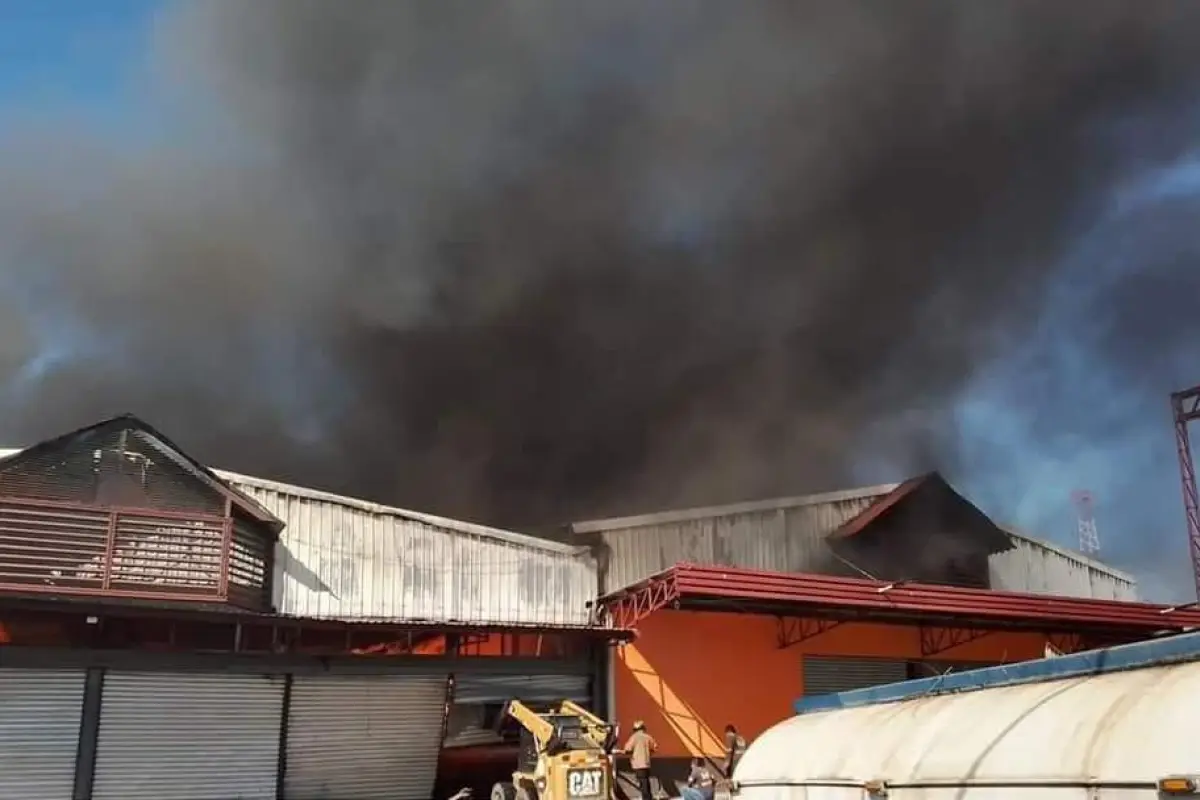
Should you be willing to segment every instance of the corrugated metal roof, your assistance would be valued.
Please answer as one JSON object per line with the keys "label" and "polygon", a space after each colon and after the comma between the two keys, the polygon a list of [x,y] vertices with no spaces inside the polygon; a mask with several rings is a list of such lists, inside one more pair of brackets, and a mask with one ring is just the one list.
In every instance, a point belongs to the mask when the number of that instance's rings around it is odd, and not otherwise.
{"label": "corrugated metal roof", "polygon": [[458,619],[472,621],[587,622],[590,603],[599,593],[596,562],[586,549],[522,538],[518,535],[499,536],[487,529],[477,533],[472,525],[421,515],[393,513],[387,508],[361,502],[346,504],[345,498],[313,499],[325,493],[290,491],[290,487],[264,488],[271,481],[236,482],[287,522],[276,553],[275,600],[280,611],[303,616]]}
{"label": "corrugated metal roof", "polygon": [[73,440],[100,435],[108,431],[123,430],[135,430],[144,435],[154,448],[183,468],[197,480],[276,533],[283,528],[283,522],[255,500],[230,485],[206,466],[197,461],[162,433],[144,421],[131,414],[122,414],[43,441],[22,449],[6,451],[0,459],[0,467],[5,467],[67,445]]}
{"label": "corrugated metal roof", "polygon": [[879,497],[866,509],[829,534],[829,538],[835,539],[852,537],[860,533],[888,511],[907,498],[922,486],[934,474],[929,474],[908,479],[897,485],[894,489]]}
{"label": "corrugated metal roof", "polygon": [[894,510],[900,514],[899,506],[909,507],[908,502],[919,502],[917,498],[923,497],[932,502],[931,508],[937,517],[954,521],[947,527],[961,536],[968,536],[991,554],[1005,551],[1013,546],[1009,537],[985,514],[959,493],[936,471],[905,480],[892,491],[879,498],[865,510],[829,534],[828,538],[835,540],[857,536]]}
{"label": "corrugated metal roof", "polygon": [[[223,481],[233,484],[231,488],[248,502],[260,507],[260,503],[236,488],[241,485],[320,502],[332,503],[372,514],[398,517],[485,538],[502,541],[544,551],[574,555],[585,553],[587,548],[468,522],[446,518],[306,487],[215,468],[205,468]],[[0,448],[0,460],[24,452],[24,448]],[[263,513],[271,514],[264,507]]]}
{"label": "corrugated metal roof", "polygon": [[372,514],[397,517],[484,538],[502,541],[528,548],[571,555],[585,554],[588,548],[554,541],[519,533],[382,504],[305,487],[233,472],[226,470],[214,469],[215,473],[231,483],[275,492],[314,501],[335,504]]}
{"label": "corrugated metal roof", "polygon": [[1076,561],[1085,566],[1131,584],[1136,584],[1136,578],[1130,574],[1112,566],[1089,557],[1081,552],[1066,548],[1044,539],[1033,536],[1008,525],[1000,524],[998,527],[1011,537],[1054,553],[1065,558]]}
{"label": "corrugated metal roof", "polygon": [[827,504],[886,495],[898,488],[901,484],[892,483],[824,493],[794,496],[713,506],[674,510],[631,516],[576,522],[570,525],[571,532],[581,534],[605,532],[611,530],[644,527],[676,522],[682,522],[805,506]]}
{"label": "corrugated metal roof", "polygon": [[1135,602],[1027,594],[960,587],[721,567],[680,564],[646,581],[602,598],[601,604],[611,608],[630,595],[650,591],[663,602],[699,605],[705,602],[728,611],[735,607],[755,613],[767,613],[766,609],[824,616],[889,618],[933,622],[939,619],[970,623],[978,627],[1019,625],[1035,630],[1116,630],[1149,633],[1200,628],[1200,611],[1192,607],[1173,607]]}
{"label": "corrugated metal roof", "polygon": [[967,671],[796,700],[795,711],[800,714],[894,702],[928,696],[1110,673],[1155,666],[1200,661],[1200,633],[1189,633],[1069,655]]}

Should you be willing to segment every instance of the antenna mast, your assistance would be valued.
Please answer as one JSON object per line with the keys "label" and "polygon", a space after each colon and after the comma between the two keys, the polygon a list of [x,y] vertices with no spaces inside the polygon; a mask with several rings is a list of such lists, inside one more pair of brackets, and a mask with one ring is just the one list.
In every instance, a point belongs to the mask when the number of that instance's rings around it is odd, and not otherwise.
{"label": "antenna mast", "polygon": [[1090,491],[1081,489],[1072,492],[1071,499],[1077,511],[1078,548],[1081,553],[1091,556],[1098,555],[1100,548],[1100,541],[1094,515],[1094,498]]}
{"label": "antenna mast", "polygon": [[1189,547],[1198,599],[1200,599],[1200,492],[1197,487],[1196,476],[1189,439],[1188,423],[1200,419],[1200,385],[1190,389],[1174,393],[1171,397],[1184,503],[1186,516]]}

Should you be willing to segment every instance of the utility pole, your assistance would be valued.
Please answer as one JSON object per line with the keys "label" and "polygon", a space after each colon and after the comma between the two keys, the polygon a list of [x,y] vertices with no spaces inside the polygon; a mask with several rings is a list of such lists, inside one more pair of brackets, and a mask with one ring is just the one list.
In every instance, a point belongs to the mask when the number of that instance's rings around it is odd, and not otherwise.
{"label": "utility pole", "polygon": [[1198,490],[1189,437],[1188,423],[1200,419],[1200,385],[1190,389],[1174,393],[1171,397],[1183,495],[1187,524],[1187,533],[1197,595],[1200,600],[1200,490]]}

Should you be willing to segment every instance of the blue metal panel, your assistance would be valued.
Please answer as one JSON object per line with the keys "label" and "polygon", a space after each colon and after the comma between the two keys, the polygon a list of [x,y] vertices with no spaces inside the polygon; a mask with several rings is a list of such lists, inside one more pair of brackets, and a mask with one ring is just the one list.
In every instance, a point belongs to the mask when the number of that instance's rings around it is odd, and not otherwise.
{"label": "blue metal panel", "polygon": [[826,695],[803,698],[794,703],[796,714],[801,714],[893,702],[925,696],[977,690],[1014,684],[1033,683],[1200,660],[1200,633],[1191,633],[1160,639],[1070,655],[986,668]]}

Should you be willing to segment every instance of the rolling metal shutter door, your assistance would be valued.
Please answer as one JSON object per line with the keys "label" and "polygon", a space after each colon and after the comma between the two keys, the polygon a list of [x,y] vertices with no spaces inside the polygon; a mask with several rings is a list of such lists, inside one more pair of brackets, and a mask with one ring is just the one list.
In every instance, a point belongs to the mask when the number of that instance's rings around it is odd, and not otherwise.
{"label": "rolling metal shutter door", "polygon": [[590,677],[583,675],[484,676],[476,675],[455,675],[454,702],[461,704],[503,703],[514,698],[531,702],[543,702],[567,699],[583,704],[591,704]]}
{"label": "rolling metal shutter door", "polygon": [[284,798],[288,800],[429,800],[436,775],[448,676],[368,675],[348,676],[296,676],[293,680],[288,720]]}
{"label": "rolling metal shutter door", "polygon": [[72,797],[86,674],[83,670],[51,670],[4,668],[0,672],[0,797],[24,800],[62,800]]}
{"label": "rolling metal shutter door", "polygon": [[908,662],[882,659],[843,657],[805,656],[803,660],[803,687],[804,697],[847,691],[906,680],[908,676]]}
{"label": "rolling metal shutter door", "polygon": [[105,676],[92,800],[260,800],[273,800],[276,793],[279,745],[284,679],[280,676],[197,673],[162,673],[110,672]]}

